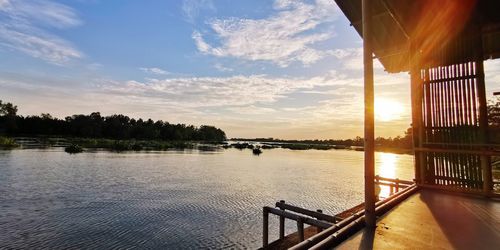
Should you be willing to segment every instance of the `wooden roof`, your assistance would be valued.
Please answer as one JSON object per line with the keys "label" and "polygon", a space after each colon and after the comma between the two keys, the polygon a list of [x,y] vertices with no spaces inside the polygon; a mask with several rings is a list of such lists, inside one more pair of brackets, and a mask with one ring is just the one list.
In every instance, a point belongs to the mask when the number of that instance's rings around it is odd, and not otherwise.
{"label": "wooden roof", "polygon": [[[464,42],[457,45],[456,41],[462,39],[470,40],[482,36],[483,59],[492,59],[500,57],[500,0],[373,0],[373,47],[375,56],[379,59],[387,71],[392,73],[405,71],[409,71],[409,59],[410,39],[412,42],[412,46],[420,52],[429,62],[436,55],[436,51],[446,51],[460,46],[460,53],[450,52],[456,56],[446,61],[433,62],[433,66],[441,64],[448,64],[473,60],[476,55],[477,47],[473,42]],[[340,8],[360,35],[362,36],[362,23],[361,0],[335,0]]]}

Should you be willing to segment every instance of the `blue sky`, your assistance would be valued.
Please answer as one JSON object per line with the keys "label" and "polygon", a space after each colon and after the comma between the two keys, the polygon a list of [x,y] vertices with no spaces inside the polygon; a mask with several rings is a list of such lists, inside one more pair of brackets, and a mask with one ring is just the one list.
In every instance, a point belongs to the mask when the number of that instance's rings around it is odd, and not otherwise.
{"label": "blue sky", "polygon": [[[0,99],[18,104],[20,114],[31,115],[46,112],[61,118],[68,115],[98,111],[105,115],[120,113],[135,117],[159,119],[171,122],[200,125],[209,124],[221,127],[231,137],[322,138],[347,138],[362,134],[362,41],[332,0],[291,1],[287,0],[264,1],[198,0],[171,1],[91,0],[57,1],[41,0],[0,0]],[[385,74],[380,64],[376,63],[377,135],[394,136],[402,133],[410,124],[408,74]],[[488,61],[485,65],[489,98],[492,91],[500,90],[500,63]]]}

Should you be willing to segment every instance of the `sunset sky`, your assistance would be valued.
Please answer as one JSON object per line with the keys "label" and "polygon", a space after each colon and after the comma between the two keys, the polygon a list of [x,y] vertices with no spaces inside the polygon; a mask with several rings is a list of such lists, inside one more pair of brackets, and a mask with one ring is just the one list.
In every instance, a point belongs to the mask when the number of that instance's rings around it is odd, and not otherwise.
{"label": "sunset sky", "polygon": [[[43,112],[61,118],[74,114],[88,114],[98,110],[104,115],[119,113],[134,117],[198,125],[209,124],[222,128],[229,137],[271,137],[287,139],[346,138],[362,135],[363,117],[362,40],[332,0],[301,1],[279,0],[250,0],[246,1],[220,0],[148,1],[98,0],[51,1],[45,0],[0,0],[0,99],[18,105],[20,115],[37,115]],[[410,125],[409,74],[388,74],[375,62],[377,136],[400,136]],[[500,61],[485,61],[488,99],[492,97],[491,91],[500,91]]]}

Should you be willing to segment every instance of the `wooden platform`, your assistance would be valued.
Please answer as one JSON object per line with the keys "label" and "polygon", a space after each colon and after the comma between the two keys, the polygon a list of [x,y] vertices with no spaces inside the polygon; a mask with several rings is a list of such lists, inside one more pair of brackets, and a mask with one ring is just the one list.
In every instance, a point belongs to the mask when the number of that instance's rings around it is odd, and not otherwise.
{"label": "wooden platform", "polygon": [[337,247],[340,249],[472,249],[500,249],[500,202],[496,201],[465,196],[461,196],[430,190],[421,190],[394,208],[378,220],[376,229],[364,229]]}

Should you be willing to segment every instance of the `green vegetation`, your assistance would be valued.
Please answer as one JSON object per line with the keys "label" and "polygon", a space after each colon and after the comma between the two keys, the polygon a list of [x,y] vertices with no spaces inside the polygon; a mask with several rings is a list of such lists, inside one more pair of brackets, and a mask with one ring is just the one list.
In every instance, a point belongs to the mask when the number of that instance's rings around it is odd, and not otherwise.
{"label": "green vegetation", "polygon": [[[285,140],[270,138],[261,138],[249,139],[235,138],[230,140],[249,141],[263,143],[262,149],[268,149],[278,147],[294,150],[308,150],[312,149],[319,150],[344,149],[351,149],[359,151],[363,151],[363,138],[359,137],[353,139],[337,140],[333,139],[327,140]],[[394,138],[388,138],[378,137],[375,141],[377,151],[400,153],[405,153],[412,154],[412,140],[411,127],[405,133],[405,137],[398,136]],[[231,145],[236,148],[242,149],[250,147],[248,143],[236,143]]]}
{"label": "green vegetation", "polygon": [[[181,142],[189,141],[220,142],[227,140],[225,132],[218,128],[211,126],[204,125],[197,127],[192,125],[178,124],[172,124],[160,120],[156,121],[130,118],[121,114],[117,114],[109,116],[103,116],[98,112],[94,112],[89,115],[80,114],[66,117],[64,120],[52,117],[49,113],[43,113],[39,116],[21,116],[17,115],[17,106],[10,103],[3,103],[0,99],[0,134],[5,134],[11,136],[19,136],[40,137],[41,135],[49,137],[82,138],[95,138],[84,142],[92,144],[91,140],[95,140],[95,145],[106,148],[114,148],[117,150],[138,150],[142,147],[149,146],[155,148],[188,147]],[[145,145],[139,144],[135,145],[128,142],[133,140],[142,141],[156,141]],[[79,144],[85,147],[87,145]]]}
{"label": "green vegetation", "polygon": [[115,151],[125,151],[156,150],[181,149],[194,148],[194,143],[190,142],[182,141],[171,141],[149,140],[123,140],[101,139],[74,138],[73,138],[68,138],[68,142],[75,144],[80,145],[85,148],[96,148],[109,149]]}
{"label": "green vegetation", "polygon": [[260,147],[263,149],[271,149],[276,148],[276,146],[265,144]]}
{"label": "green vegetation", "polygon": [[0,148],[7,149],[14,148],[20,146],[13,140],[15,139],[0,136]]}
{"label": "green vegetation", "polygon": [[237,149],[242,150],[248,148],[254,149],[252,148],[255,147],[251,144],[247,143],[241,143],[237,142],[239,143],[231,144],[230,147],[233,147]]}
{"label": "green vegetation", "polygon": [[495,97],[497,98],[489,101],[488,110],[489,136],[490,136],[491,143],[500,143],[500,97]]}
{"label": "green vegetation", "polygon": [[66,147],[65,148],[65,152],[69,153],[70,154],[74,154],[83,152],[83,148],[78,145],[74,144],[71,145]]}
{"label": "green vegetation", "polygon": [[262,152],[263,151],[259,148],[261,147],[254,147],[252,151],[254,155],[260,155]]}

